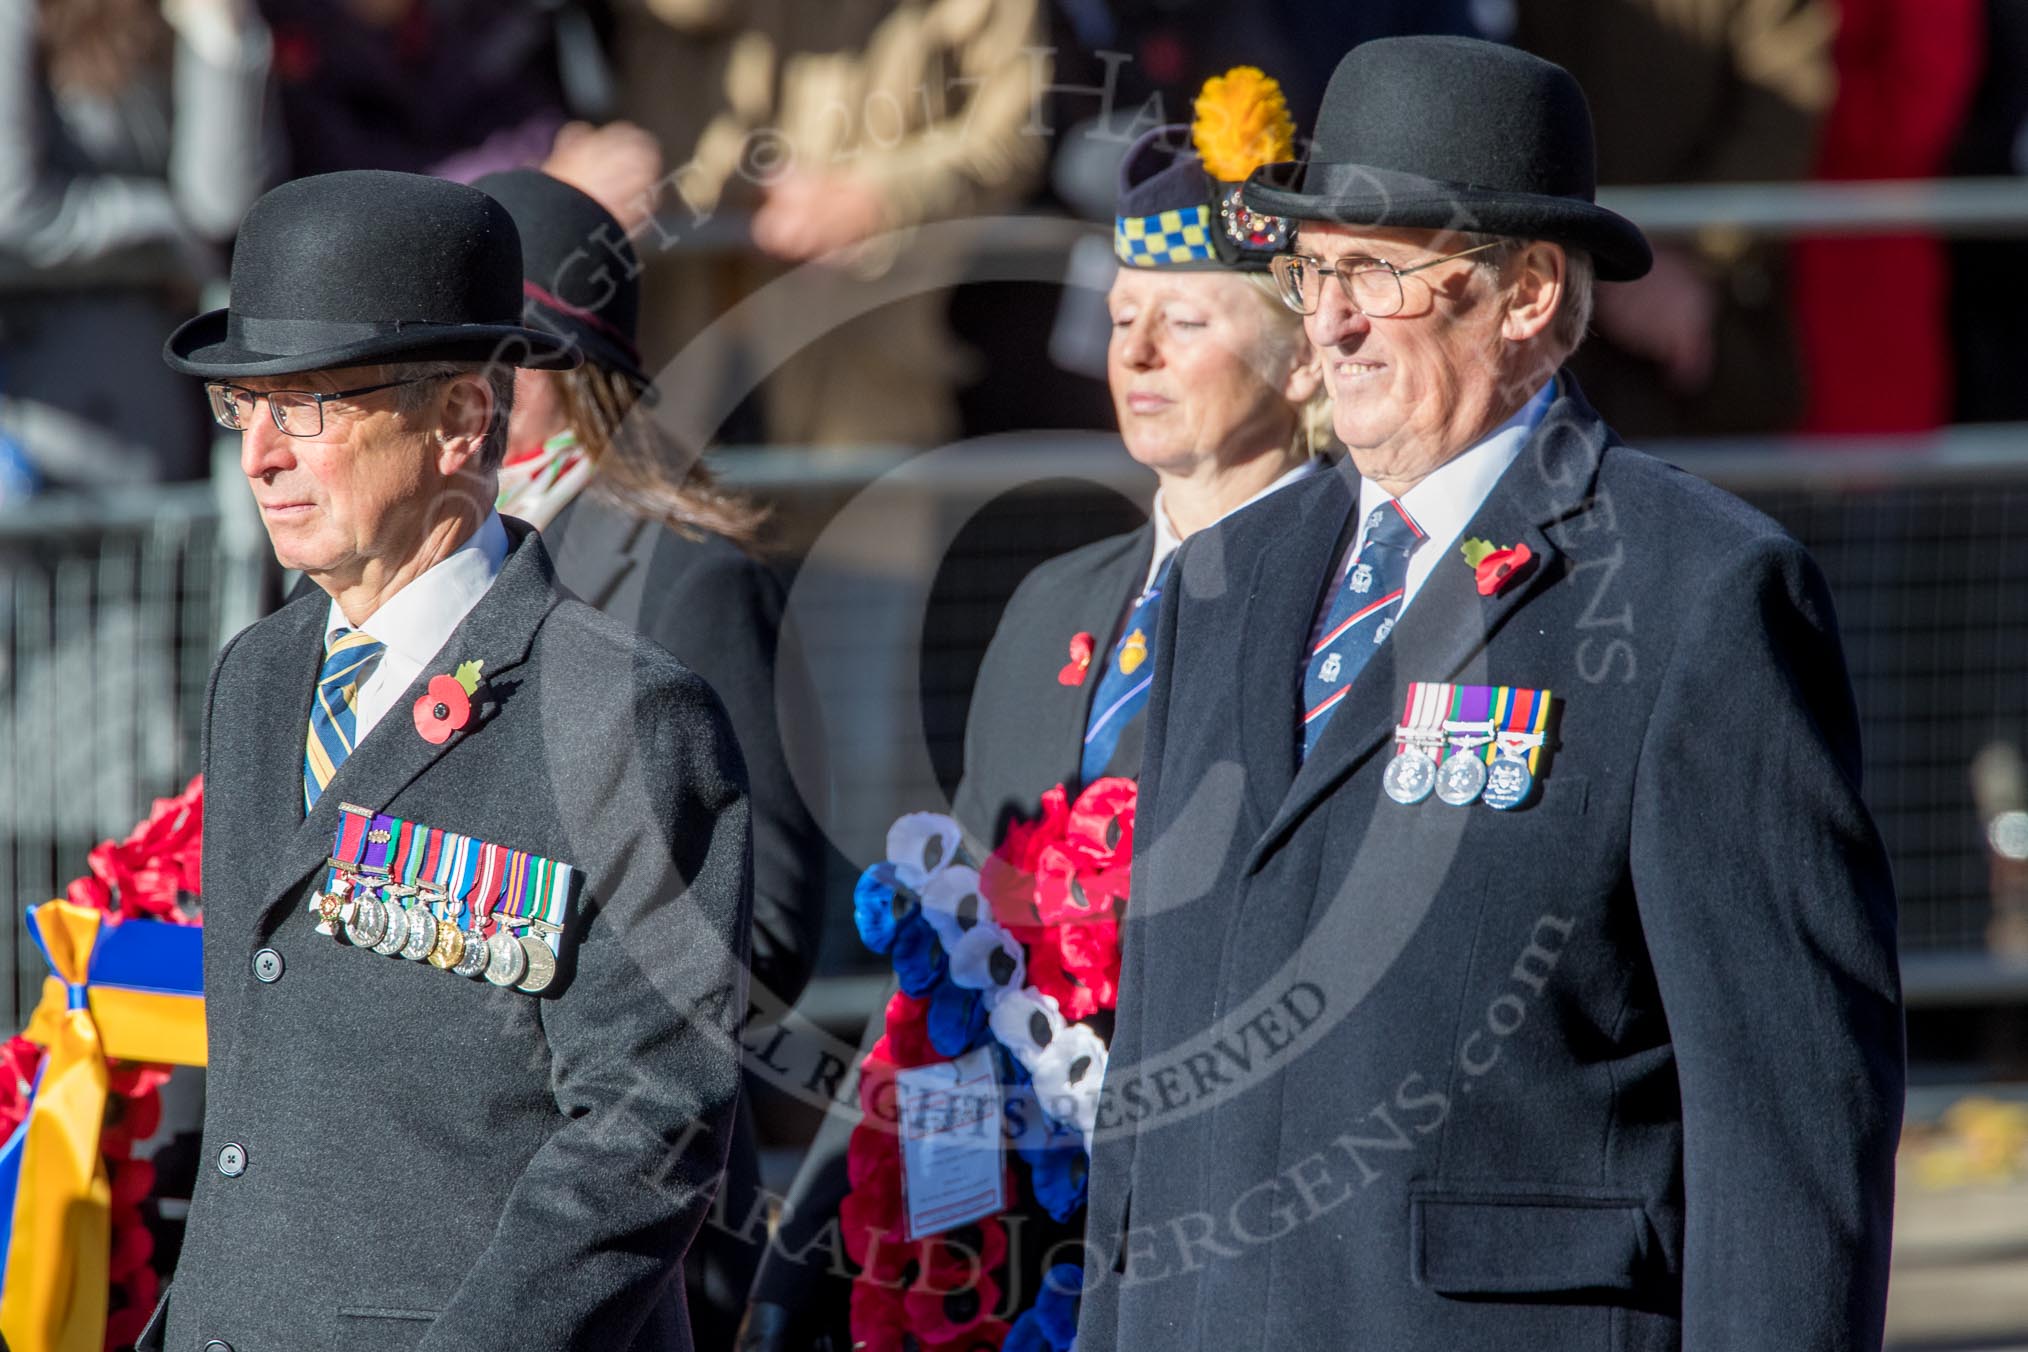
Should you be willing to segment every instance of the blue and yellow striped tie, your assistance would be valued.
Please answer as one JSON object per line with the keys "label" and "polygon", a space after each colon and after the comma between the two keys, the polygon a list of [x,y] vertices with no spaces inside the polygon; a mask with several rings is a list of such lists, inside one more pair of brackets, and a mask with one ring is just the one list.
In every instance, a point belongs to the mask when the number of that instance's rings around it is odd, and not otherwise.
{"label": "blue and yellow striped tie", "polygon": [[306,813],[313,808],[338,768],[352,751],[356,738],[357,717],[356,696],[371,664],[384,652],[384,645],[361,630],[334,630],[327,642],[327,653],[318,680],[308,727],[303,780]]}

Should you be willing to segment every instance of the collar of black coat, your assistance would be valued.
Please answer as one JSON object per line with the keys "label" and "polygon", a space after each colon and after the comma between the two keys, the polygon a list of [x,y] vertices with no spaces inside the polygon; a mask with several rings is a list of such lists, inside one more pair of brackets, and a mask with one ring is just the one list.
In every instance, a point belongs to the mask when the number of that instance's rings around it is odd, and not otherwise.
{"label": "collar of black coat", "polygon": [[[460,743],[482,733],[519,684],[511,674],[526,661],[538,628],[560,598],[550,557],[535,531],[520,521],[506,520],[510,549],[492,585],[445,643],[438,659],[422,672],[341,766],[306,818],[302,806],[303,757],[310,701],[321,659],[328,596],[313,588],[243,633],[221,658],[209,707],[208,811],[229,810],[234,835],[262,844],[250,853],[259,875],[241,880],[264,912],[293,891],[328,858],[341,802],[383,811],[410,783]],[[441,745],[425,741],[408,714],[434,677],[475,659],[483,664],[470,722]]]}
{"label": "collar of black coat", "polygon": [[1559,378],[1558,395],[1526,447],[1501,477],[1460,535],[1507,545],[1525,541],[1537,561],[1519,580],[1493,596],[1478,595],[1474,570],[1459,557],[1441,560],[1377,654],[1362,671],[1311,754],[1299,762],[1301,671],[1313,622],[1356,513],[1359,477],[1349,462],[1288,491],[1276,515],[1252,514],[1259,546],[1238,557],[1192,540],[1183,555],[1185,599],[1223,588],[1237,569],[1246,569],[1241,708],[1248,767],[1248,792],[1258,821],[1266,823],[1247,860],[1251,872],[1319,801],[1391,740],[1411,681],[1525,684],[1530,673],[1489,670],[1488,647],[1513,614],[1562,574],[1562,554],[1552,539],[1556,525],[1588,509],[1603,452],[1615,438],[1567,374]]}
{"label": "collar of black coat", "polygon": [[596,608],[607,608],[623,578],[638,568],[647,569],[662,534],[647,518],[623,511],[616,505],[593,496],[587,488],[570,501],[542,531],[558,575],[569,580],[569,591]]}

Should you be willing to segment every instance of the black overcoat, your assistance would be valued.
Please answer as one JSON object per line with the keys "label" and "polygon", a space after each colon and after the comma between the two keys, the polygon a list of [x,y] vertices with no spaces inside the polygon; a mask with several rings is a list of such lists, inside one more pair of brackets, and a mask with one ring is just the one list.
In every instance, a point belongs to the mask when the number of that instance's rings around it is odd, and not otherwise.
{"label": "black overcoat", "polygon": [[[1152,525],[1051,558],[1033,570],[1011,596],[981,664],[968,713],[963,772],[952,811],[977,850],[998,842],[1009,820],[1034,818],[1042,794],[1061,783],[1074,795],[1080,785],[1083,739],[1102,663],[1133,600],[1145,583],[1153,549]],[[787,1196],[780,1230],[769,1247],[754,1286],[754,1301],[792,1312],[805,1338],[841,1320],[850,1289],[824,1230],[835,1223],[846,1191],[845,1154],[851,1130],[860,1119],[857,1108],[845,1103],[827,1114]],[[1139,771],[1146,707],[1126,725],[1107,765],[1108,773],[1132,777]],[[1071,638],[1080,632],[1093,634],[1098,655],[1080,683],[1068,685],[1058,678],[1070,657]],[[877,1010],[860,1048],[862,1058],[881,1031]]]}
{"label": "black overcoat", "polygon": [[[1159,627],[1118,1024],[1098,1119],[1080,1352],[1374,1348],[1402,1352],[1599,1348],[1647,1352],[1844,1352],[1880,1346],[1904,1071],[1894,900],[1885,854],[1861,799],[1858,724],[1829,597],[1813,561],[1771,522],[1723,492],[1623,446],[1569,385],[1463,533],[1500,546],[1527,543],[1535,560],[1507,589],[1482,597],[1464,560],[1444,558],[1299,766],[1299,685],[1313,618],[1356,514],[1357,477],[1339,471],[1291,487],[1187,541]],[[1561,708],[1539,797],[1515,811],[1392,801],[1381,787],[1411,680],[1548,688]]]}
{"label": "black overcoat", "polygon": [[[726,716],[710,689],[660,648],[560,591],[541,540],[509,521],[510,551],[496,580],[425,671],[344,763],[306,820],[302,809],[302,748],[329,603],[320,592],[300,597],[230,640],[215,665],[206,704],[204,837],[205,979],[209,1062],[202,1162],[184,1246],[167,1302],[167,1347],[255,1352],[415,1348],[438,1352],[689,1347],[680,1289],[670,1278],[707,1209],[721,1169],[738,1082],[751,890],[746,779]],[[306,899],[321,882],[343,802],[568,862],[581,871],[556,984],[537,997],[351,947],[315,932]],[[430,678],[470,659],[484,662],[470,725],[439,746],[422,739],[410,711]]]}

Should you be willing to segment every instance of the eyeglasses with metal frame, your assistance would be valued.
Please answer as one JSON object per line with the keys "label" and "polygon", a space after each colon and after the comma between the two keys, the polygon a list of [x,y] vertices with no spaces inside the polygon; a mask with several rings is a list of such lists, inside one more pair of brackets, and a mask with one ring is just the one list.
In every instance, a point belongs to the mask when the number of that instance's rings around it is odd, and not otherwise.
{"label": "eyeglasses with metal frame", "polygon": [[1348,302],[1359,312],[1371,318],[1384,318],[1399,314],[1406,300],[1400,279],[1435,266],[1503,245],[1506,240],[1494,240],[1405,268],[1371,257],[1349,256],[1329,261],[1298,253],[1277,254],[1269,265],[1283,302],[1300,315],[1314,314],[1321,301],[1324,275],[1335,275]]}
{"label": "eyeglasses with metal frame", "polygon": [[256,405],[265,398],[275,427],[286,435],[301,438],[315,437],[323,432],[325,403],[348,400],[394,388],[443,378],[439,376],[422,376],[331,392],[296,390],[257,391],[223,382],[206,382],[205,389],[214,420],[229,430],[242,431],[251,423]]}

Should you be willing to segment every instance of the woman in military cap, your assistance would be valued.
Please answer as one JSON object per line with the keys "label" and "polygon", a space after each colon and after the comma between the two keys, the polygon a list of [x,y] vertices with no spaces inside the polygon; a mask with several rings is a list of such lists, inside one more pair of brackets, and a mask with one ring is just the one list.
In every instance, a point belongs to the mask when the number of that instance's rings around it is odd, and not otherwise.
{"label": "woman in military cap", "polygon": [[[1269,259],[1286,245],[1286,222],[1244,208],[1238,187],[1255,167],[1293,153],[1294,130],[1280,88],[1259,70],[1241,67],[1209,81],[1197,98],[1193,125],[1160,127],[1139,139],[1123,158],[1114,239],[1119,268],[1109,292],[1108,380],[1125,447],[1158,481],[1150,521],[1138,530],[1075,550],[1039,566],[1014,593],[991,641],[975,686],[954,816],[975,846],[1000,844],[1010,823],[1037,818],[1044,795],[1061,785],[1070,798],[1101,778],[1138,776],[1156,613],[1169,562],[1185,536],[1315,471],[1329,438],[1329,409],[1316,356],[1270,280]],[[954,1326],[994,1347],[1007,1332],[989,1301],[975,1313],[961,1297],[949,1310],[927,1312],[866,1280],[838,1281],[824,1229],[893,1210],[865,1192],[885,1186],[878,1177],[848,1190],[846,1146],[859,1112],[832,1111],[788,1197],[782,1226],[762,1266],[741,1347],[803,1351],[828,1333],[838,1346],[879,1345],[903,1334],[950,1345]],[[1063,1311],[1039,1308],[1049,1250],[1081,1233],[1083,1150],[1073,1134],[1069,1152],[1051,1151],[1046,1205],[1024,1184],[1009,1209],[1028,1213],[1023,1226],[1002,1225],[1008,1252],[987,1243],[985,1268],[1006,1264],[1000,1286],[1019,1286],[1000,1314],[1019,1313],[1016,1324]],[[899,1032],[877,1013],[861,1051],[880,1059],[879,1039]]]}

